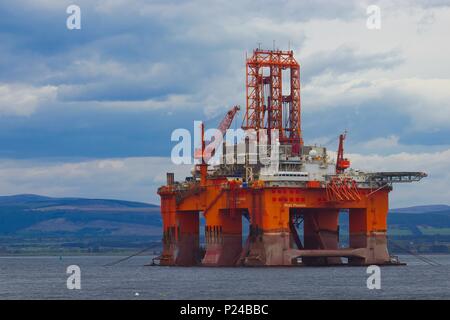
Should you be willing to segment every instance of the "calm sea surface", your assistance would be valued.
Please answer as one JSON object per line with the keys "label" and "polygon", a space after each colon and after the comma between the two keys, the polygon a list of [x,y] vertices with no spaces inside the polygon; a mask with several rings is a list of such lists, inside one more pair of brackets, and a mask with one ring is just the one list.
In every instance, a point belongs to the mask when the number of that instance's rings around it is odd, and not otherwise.
{"label": "calm sea surface", "polygon": [[[103,267],[106,263],[117,261],[120,257],[30,257],[0,257],[0,299],[422,299],[450,299],[450,255],[426,256],[438,262],[442,266],[430,266],[412,256],[400,256],[400,261],[408,263],[408,266],[381,267],[381,290],[368,290],[366,286],[367,275],[364,267],[284,268],[192,268],[170,267],[150,267],[144,265],[151,261],[151,257],[139,256],[110,267]],[[81,290],[68,290],[66,286],[67,275],[66,268],[74,264],[81,268]]]}

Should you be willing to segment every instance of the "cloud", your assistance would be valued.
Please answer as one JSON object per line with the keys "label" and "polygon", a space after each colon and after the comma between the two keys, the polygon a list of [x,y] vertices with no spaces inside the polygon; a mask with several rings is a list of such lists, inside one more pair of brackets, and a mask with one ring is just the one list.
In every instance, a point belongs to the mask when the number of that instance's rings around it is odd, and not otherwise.
{"label": "cloud", "polygon": [[[402,0],[398,2],[400,8],[403,6],[426,8],[430,8],[449,7],[450,5],[450,1],[448,0]],[[382,3],[388,3],[388,1],[382,1]]]}
{"label": "cloud", "polygon": [[[82,30],[70,31],[66,29],[66,8],[72,1],[19,0],[10,3],[0,2],[0,83],[27,89],[38,103],[29,103],[13,109],[32,116],[16,118],[17,111],[0,111],[0,153],[3,157],[20,158],[49,157],[88,157],[93,159],[119,157],[167,156],[170,152],[170,133],[175,128],[192,128],[192,120],[213,119],[207,126],[214,127],[229,107],[235,104],[245,105],[245,51],[249,52],[260,43],[263,48],[279,47],[286,50],[289,42],[302,67],[302,112],[305,141],[336,141],[339,132],[349,129],[348,150],[352,152],[386,154],[399,151],[418,152],[434,152],[447,148],[450,143],[448,80],[450,48],[446,41],[450,14],[447,1],[424,1],[378,2],[382,9],[382,30],[369,32],[366,27],[366,7],[372,1],[260,1],[257,7],[253,1],[152,1],[136,0],[76,1],[82,11]],[[6,103],[2,103],[2,108],[8,108],[27,95],[20,93]],[[390,137],[398,137],[398,146],[388,144]],[[426,26],[422,33],[415,32],[421,24]],[[47,99],[43,88],[52,88]]]}
{"label": "cloud", "polygon": [[0,84],[0,115],[29,116],[36,111],[36,108],[43,103],[54,100],[57,92],[57,88],[53,86],[34,87],[26,85],[4,84]]}
{"label": "cloud", "polygon": [[332,50],[316,52],[307,57],[303,61],[303,84],[313,78],[325,75],[334,77],[333,78],[353,73],[365,71],[373,69],[384,69],[389,70],[401,64],[404,60],[401,56],[398,50],[392,50],[387,52],[365,53],[358,52],[356,48],[353,48],[347,45],[344,45]]}
{"label": "cloud", "polygon": [[[81,0],[76,3],[81,7],[83,26],[79,32],[72,32],[65,29],[66,8],[71,1],[54,2],[45,0],[35,1],[21,0],[13,4],[1,5],[0,28],[4,31],[1,35],[5,48],[0,61],[0,78],[42,85],[54,85],[60,88],[58,96],[62,101],[115,101],[146,100],[158,97],[162,99],[171,95],[190,94],[195,101],[211,110],[218,101],[235,99],[242,94],[242,87],[235,91],[236,83],[244,84],[242,67],[245,50],[253,48],[260,42],[270,47],[275,39],[278,46],[286,47],[289,41],[297,47],[304,42],[304,35],[299,23],[320,18],[338,18],[347,19],[354,14],[357,1],[341,1],[330,3],[323,1],[313,2],[283,1],[282,5],[275,1],[264,1],[255,7],[252,1],[229,2],[223,1],[212,3],[208,1],[91,1]],[[23,61],[34,61],[24,68]]]}
{"label": "cloud", "polygon": [[182,180],[189,174],[191,167],[186,165],[178,166],[173,165],[169,158],[145,157],[138,158],[118,158],[74,161],[54,160],[0,160],[0,194],[36,193],[53,196],[69,196],[93,198],[106,198],[125,199],[155,203],[160,202],[156,191],[159,186],[165,184],[167,171],[174,172],[178,180]]}
{"label": "cloud", "polygon": [[362,147],[366,149],[373,150],[380,150],[388,148],[390,149],[393,148],[398,148],[399,146],[399,137],[394,135],[390,135],[392,136],[378,138],[370,140],[364,143]]}
{"label": "cloud", "polygon": [[347,154],[348,158],[351,160],[353,168],[357,168],[366,171],[419,171],[428,173],[428,177],[417,183],[405,184],[394,184],[394,190],[391,196],[391,201],[393,206],[397,207],[420,204],[436,204],[441,203],[446,204],[450,204],[450,191],[448,182],[450,179],[450,149],[432,153],[397,153],[385,156],[377,155]]}
{"label": "cloud", "polygon": [[409,120],[413,126],[411,129],[421,131],[433,129],[442,129],[447,128],[450,121],[450,79],[409,78],[399,79],[380,79],[370,80],[356,79],[351,77],[332,82],[326,77],[314,81],[303,88],[304,100],[309,101],[308,107],[316,109],[332,109],[340,108],[341,113],[347,112],[349,108],[358,107],[360,112],[371,112],[369,108],[378,108],[379,113],[388,107],[392,115],[396,112]]}

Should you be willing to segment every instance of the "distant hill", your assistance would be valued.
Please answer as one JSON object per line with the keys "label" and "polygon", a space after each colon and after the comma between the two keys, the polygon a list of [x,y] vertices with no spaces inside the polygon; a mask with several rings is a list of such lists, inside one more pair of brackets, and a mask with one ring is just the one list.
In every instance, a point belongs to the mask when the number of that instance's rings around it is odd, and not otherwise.
{"label": "distant hill", "polygon": [[[9,196],[0,196],[0,254],[5,253],[55,252],[108,252],[127,249],[131,250],[148,246],[152,243],[157,247],[161,246],[161,227],[162,223],[159,206],[140,202],[109,199],[55,198],[30,194]],[[414,244],[414,248],[422,246],[425,251],[435,250],[430,248],[437,245],[441,246],[439,250],[447,250],[450,246],[450,206],[444,205],[429,205],[412,207],[392,209],[388,217],[388,233],[390,239],[399,239],[406,244]],[[348,217],[340,215],[340,228],[344,239],[348,234]]]}
{"label": "distant hill", "polygon": [[31,194],[21,194],[23,195],[4,196],[0,196],[0,206],[7,205],[13,205],[31,207],[35,208],[48,206],[61,205],[83,207],[101,207],[103,206],[107,208],[157,208],[158,206],[146,203],[109,199],[97,199],[75,198],[54,198]]}
{"label": "distant hill", "polygon": [[155,205],[144,203],[119,200],[71,198],[54,198],[36,195],[24,194],[26,195],[0,196],[0,235],[63,235],[69,233],[81,236],[110,235],[159,236],[161,223],[159,207]]}
{"label": "distant hill", "polygon": [[418,213],[422,214],[424,213],[435,212],[446,213],[450,214],[450,206],[446,205],[428,205],[424,206],[418,206],[402,208],[391,209],[390,212],[395,213]]}

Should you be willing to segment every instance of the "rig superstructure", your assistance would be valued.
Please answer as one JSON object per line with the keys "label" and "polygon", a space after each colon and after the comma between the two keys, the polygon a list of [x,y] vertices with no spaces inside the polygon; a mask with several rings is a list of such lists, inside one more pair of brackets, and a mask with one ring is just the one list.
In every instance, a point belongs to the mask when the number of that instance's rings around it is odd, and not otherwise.
{"label": "rig superstructure", "polygon": [[[363,172],[350,168],[350,161],[344,157],[344,147],[345,133],[340,136],[336,162],[330,159],[325,147],[304,145],[302,137],[300,91],[300,66],[294,57],[293,51],[267,50],[256,49],[246,63],[246,109],[242,129],[252,132],[257,145],[261,145],[261,132],[267,132],[265,156],[272,155],[271,162],[249,161],[254,152],[249,137],[232,146],[223,144],[220,164],[208,165],[208,161],[214,154],[216,149],[207,151],[212,141],[205,142],[203,124],[201,149],[194,154],[202,160],[194,168],[192,176],[181,182],[175,182],[173,173],[167,173],[167,184],[157,189],[161,199],[161,211],[163,223],[163,251],[159,259],[160,265],[193,266],[278,266],[301,265],[339,265],[346,257],[349,265],[390,264],[397,263],[389,255],[387,247],[387,230],[388,196],[393,183],[418,181],[427,175],[421,172]],[[339,212],[346,210],[349,216],[349,245],[345,249],[339,246]],[[228,112],[219,127],[221,134],[225,134],[238,110],[237,105]],[[204,231],[205,247],[200,247],[200,213],[205,217]],[[243,239],[243,217],[249,221],[249,231],[247,239]],[[289,83],[286,87],[289,93],[283,96],[283,80],[287,76]]]}

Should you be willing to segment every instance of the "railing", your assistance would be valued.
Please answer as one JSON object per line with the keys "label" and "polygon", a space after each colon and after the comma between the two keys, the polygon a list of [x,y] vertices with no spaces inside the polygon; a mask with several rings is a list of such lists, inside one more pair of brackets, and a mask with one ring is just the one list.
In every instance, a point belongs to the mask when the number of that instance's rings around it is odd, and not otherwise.
{"label": "railing", "polygon": [[326,185],[327,200],[331,202],[342,201],[357,201],[362,200],[358,189],[357,183],[351,178],[347,177],[334,176]]}
{"label": "railing", "polygon": [[198,194],[201,192],[202,188],[198,183],[197,183],[190,185],[188,189],[182,188],[177,189],[173,190],[176,191],[176,203],[179,204],[186,198],[196,194]]}
{"label": "railing", "polygon": [[369,181],[388,184],[393,183],[404,183],[415,182],[419,181],[423,178],[427,177],[427,174],[423,172],[376,172],[372,173],[366,173]]}

